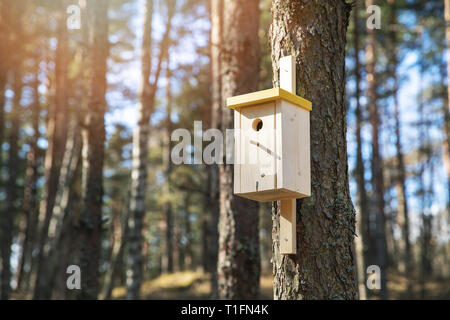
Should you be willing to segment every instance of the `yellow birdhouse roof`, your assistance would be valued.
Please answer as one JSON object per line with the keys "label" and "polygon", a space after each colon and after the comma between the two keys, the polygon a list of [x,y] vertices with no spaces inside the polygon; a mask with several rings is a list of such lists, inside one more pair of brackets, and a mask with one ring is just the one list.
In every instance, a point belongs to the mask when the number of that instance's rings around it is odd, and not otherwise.
{"label": "yellow birdhouse roof", "polygon": [[293,104],[306,110],[311,111],[312,109],[312,103],[309,101],[301,97],[280,88],[272,88],[247,94],[231,97],[227,99],[227,107],[233,109],[245,107],[281,99],[285,100]]}

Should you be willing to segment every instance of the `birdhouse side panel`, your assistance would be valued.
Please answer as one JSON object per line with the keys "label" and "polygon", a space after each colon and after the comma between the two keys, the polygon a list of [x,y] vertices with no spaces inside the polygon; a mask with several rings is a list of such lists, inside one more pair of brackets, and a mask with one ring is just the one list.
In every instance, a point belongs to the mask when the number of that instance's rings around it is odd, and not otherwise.
{"label": "birdhouse side panel", "polygon": [[298,193],[297,198],[309,196],[311,192],[310,173],[310,123],[309,119],[310,115],[308,111],[297,106],[289,102],[281,100],[281,122],[282,150],[281,155],[282,159],[281,170],[282,177],[280,187]]}
{"label": "birdhouse side panel", "polygon": [[240,150],[241,146],[240,125],[240,118],[241,116],[239,111],[235,110],[234,113],[234,139],[235,141],[234,148],[234,192],[235,194],[240,193],[241,181],[240,176],[241,178],[240,155],[241,155]]}

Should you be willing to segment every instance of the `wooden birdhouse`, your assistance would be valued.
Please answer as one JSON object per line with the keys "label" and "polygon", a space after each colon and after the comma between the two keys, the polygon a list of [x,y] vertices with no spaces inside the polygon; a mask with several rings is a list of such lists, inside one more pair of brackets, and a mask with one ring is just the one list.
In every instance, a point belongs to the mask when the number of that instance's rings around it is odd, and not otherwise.
{"label": "wooden birdhouse", "polygon": [[258,201],[271,201],[284,200],[281,204],[282,209],[290,218],[288,227],[294,235],[289,235],[289,243],[284,253],[294,253],[295,247],[295,220],[295,203],[293,199],[311,196],[310,161],[310,112],[312,108],[311,102],[295,94],[295,63],[293,57],[289,56],[280,60],[280,87],[232,97],[227,99],[227,107],[234,109],[235,145],[234,172],[234,193],[239,196]]}

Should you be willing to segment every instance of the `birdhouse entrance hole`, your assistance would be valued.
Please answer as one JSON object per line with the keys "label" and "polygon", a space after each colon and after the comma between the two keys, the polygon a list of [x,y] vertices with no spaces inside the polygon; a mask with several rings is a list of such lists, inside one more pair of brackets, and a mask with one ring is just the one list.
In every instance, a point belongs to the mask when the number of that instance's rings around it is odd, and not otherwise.
{"label": "birdhouse entrance hole", "polygon": [[252,126],[253,130],[258,131],[260,131],[262,129],[263,125],[263,121],[260,119],[258,118],[253,121]]}

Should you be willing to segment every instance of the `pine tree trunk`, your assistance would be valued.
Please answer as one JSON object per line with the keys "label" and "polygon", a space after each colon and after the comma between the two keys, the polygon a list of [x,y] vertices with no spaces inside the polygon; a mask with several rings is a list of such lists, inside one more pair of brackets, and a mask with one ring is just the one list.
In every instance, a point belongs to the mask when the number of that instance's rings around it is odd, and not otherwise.
{"label": "pine tree trunk", "polygon": [[39,238],[37,259],[36,284],[48,272],[45,270],[44,249],[47,243],[47,238],[48,230],[56,196],[59,177],[62,161],[65,150],[67,131],[67,116],[68,108],[67,95],[68,89],[67,85],[68,53],[68,38],[65,14],[67,7],[67,2],[65,0],[58,2],[58,10],[56,14],[58,18],[58,34],[57,38],[58,42],[55,61],[55,99],[54,104],[50,107],[47,131],[48,147],[45,157],[45,181],[39,215]]}
{"label": "pine tree trunk", "polygon": [[143,264],[144,258],[142,254],[142,241],[143,222],[145,215],[145,204],[147,185],[147,168],[148,142],[150,127],[150,117],[154,108],[155,95],[163,61],[168,56],[169,42],[169,37],[171,29],[173,16],[175,12],[176,0],[172,0],[167,4],[168,8],[168,15],[167,19],[166,30],[160,44],[160,52],[154,78],[152,85],[149,81],[151,70],[151,30],[153,6],[153,1],[148,0],[146,4],[146,16],[144,26],[141,85],[140,91],[139,116],[138,125],[134,134],[133,141],[133,162],[131,188],[130,210],[128,238],[128,276],[127,299],[138,299],[140,296],[140,287],[143,280]]}
{"label": "pine tree trunk", "polygon": [[83,299],[97,299],[99,290],[99,269],[101,245],[101,229],[103,186],[103,169],[105,134],[104,116],[106,107],[105,97],[107,85],[106,77],[107,69],[107,60],[109,51],[108,32],[108,0],[98,0],[87,2],[87,9],[92,27],[89,37],[89,50],[88,57],[90,72],[88,109],[85,123],[82,131],[83,147],[82,154],[83,158],[82,207],[79,230],[80,248],[81,288],[78,298]]}
{"label": "pine tree trunk", "polygon": [[24,236],[21,242],[22,249],[19,261],[19,268],[17,272],[17,287],[22,290],[29,290],[29,277],[32,264],[32,251],[36,241],[37,223],[38,217],[37,186],[39,175],[38,170],[39,160],[38,141],[40,137],[39,129],[40,119],[40,107],[38,87],[39,87],[39,81],[38,77],[39,73],[39,57],[36,57],[35,64],[35,79],[33,85],[34,100],[32,110],[32,119],[33,135],[30,142],[30,150],[27,156],[27,160],[26,183],[24,193],[23,214],[24,212],[24,224],[22,232]]}
{"label": "pine tree trunk", "polygon": [[126,240],[128,236],[129,225],[128,224],[128,219],[129,211],[125,215],[124,220],[122,224],[122,231],[120,239],[115,245],[112,254],[111,264],[109,268],[105,277],[104,289],[103,293],[105,301],[111,299],[113,288],[114,290],[115,281],[118,277],[120,273],[120,269],[123,264],[124,255],[125,251]]}
{"label": "pine tree trunk", "polygon": [[[177,236],[175,236],[175,232],[174,213],[172,209],[172,203],[170,199],[168,199],[165,205],[165,217],[166,221],[165,236],[165,241],[166,245],[165,252],[166,256],[165,265],[165,272],[170,273],[174,272],[175,266],[175,252],[177,248],[180,253],[180,244],[179,239],[180,229],[178,229]],[[171,140],[170,138],[172,125],[171,118],[172,99],[171,94],[171,72],[169,67],[167,67],[166,72],[167,83],[166,94],[167,101],[166,132],[166,137],[165,153],[166,151],[164,162],[165,160],[165,193],[169,195],[173,191],[171,187],[171,181],[172,163],[170,158],[171,146]],[[178,256],[177,263],[179,270],[181,261]]]}
{"label": "pine tree trunk", "polygon": [[140,94],[138,127],[137,127],[133,137],[133,163],[131,189],[131,193],[128,240],[128,261],[130,273],[128,276],[127,299],[138,299],[140,296],[140,288],[142,281],[143,264],[142,247],[142,235],[143,221],[145,214],[145,204],[147,184],[147,166],[149,127],[150,116],[151,112],[148,97],[150,89],[149,78],[151,70],[151,38],[153,7],[153,0],[147,0],[146,7],[141,63],[142,72]]}
{"label": "pine tree trunk", "polygon": [[448,220],[450,223],[450,81],[448,81],[450,74],[450,0],[445,0],[445,18],[446,28],[445,28],[447,55],[447,104],[443,103],[444,123],[444,127],[446,142],[444,145],[444,162],[446,170],[447,177],[448,199],[447,207],[448,213]]}
{"label": "pine tree trunk", "polygon": [[20,119],[22,111],[21,102],[23,82],[22,81],[23,72],[22,68],[23,54],[23,46],[20,41],[22,36],[22,24],[20,9],[19,5],[13,3],[10,14],[12,15],[12,29],[14,33],[14,45],[16,52],[12,59],[13,67],[12,66],[13,79],[12,88],[14,92],[14,96],[12,102],[12,107],[9,115],[10,125],[8,141],[9,145],[8,154],[7,170],[8,174],[6,189],[6,206],[1,218],[1,250],[2,258],[1,289],[1,299],[5,300],[9,298],[11,289],[10,283],[11,279],[11,248],[14,232],[14,219],[18,211],[17,203],[18,197],[18,188],[17,181],[19,177],[19,132],[21,123]]}
{"label": "pine tree trunk", "polygon": [[362,113],[360,100],[361,96],[361,90],[360,86],[361,76],[361,66],[359,57],[360,49],[360,43],[359,4],[358,0],[355,4],[353,15],[354,20],[354,47],[355,53],[354,57],[355,61],[355,94],[356,106],[355,110],[356,124],[356,140],[357,144],[356,157],[356,167],[355,171],[357,187],[357,195],[359,211],[359,219],[357,216],[357,236],[355,243],[357,258],[359,297],[361,300],[365,300],[367,296],[366,283],[366,276],[367,260],[370,248],[370,241],[367,240],[370,238],[369,215],[367,195],[365,179],[365,167],[362,152],[362,139],[361,135],[362,123]]}
{"label": "pine tree trunk", "polygon": [[[211,59],[212,97],[211,124],[211,128],[216,129],[221,129],[221,83],[222,79],[221,72],[222,31],[223,15],[223,0],[211,0],[211,28],[210,41]],[[211,221],[206,225],[210,224],[209,229],[207,240],[209,244],[207,248],[207,271],[211,272],[211,294],[212,298],[217,298],[218,294],[217,264],[219,247],[218,242],[219,237],[218,226],[220,213],[219,198],[219,173],[217,164],[214,164],[209,167],[210,172],[209,179],[210,190],[209,197],[209,205]]]}
{"label": "pine tree trunk", "polygon": [[390,45],[390,64],[392,68],[394,108],[396,158],[397,175],[395,181],[398,200],[398,223],[402,233],[400,248],[402,257],[400,265],[400,269],[408,280],[408,291],[410,295],[412,289],[410,281],[412,269],[413,268],[412,261],[411,244],[409,238],[409,217],[408,204],[406,192],[406,172],[401,140],[400,114],[398,96],[399,86],[397,72],[398,61],[397,52],[397,48],[398,44],[397,35],[395,28],[397,24],[397,11],[393,0],[389,0],[391,7],[389,22],[392,27],[392,30],[389,35]]}
{"label": "pine tree trunk", "polygon": [[73,213],[71,209],[72,190],[75,173],[77,169],[81,152],[81,140],[78,115],[72,115],[66,147],[61,166],[61,169],[54,206],[49,225],[47,237],[47,244],[43,250],[43,264],[41,268],[46,271],[37,278],[35,290],[34,299],[51,299],[56,278],[55,275],[59,265],[62,248],[61,244],[64,240],[64,230],[68,229],[67,224],[71,222],[71,218]]}
{"label": "pine tree trunk", "polygon": [[[75,217],[79,216],[80,199],[79,190],[81,167],[81,137],[79,133],[79,127],[75,126],[75,141],[73,142],[72,133],[69,133],[69,139],[68,144],[71,155],[71,159],[69,164],[63,165],[67,168],[68,173],[62,173],[65,177],[64,182],[59,188],[62,188],[61,192],[61,200],[58,195],[57,198],[55,209],[60,211],[58,224],[55,229],[50,235],[52,239],[49,255],[49,259],[50,273],[56,276],[48,282],[48,298],[63,299],[68,295],[66,280],[67,282],[67,275],[66,271],[68,266],[73,264],[76,258],[72,252],[76,251],[72,249],[73,245],[77,243],[76,238],[76,232],[73,221]],[[53,229],[52,222],[49,229]]]}
{"label": "pine tree trunk", "polygon": [[[229,164],[219,165],[220,193],[219,251],[218,262],[218,298],[223,299],[256,299],[259,294],[259,285],[260,267],[258,221],[258,206],[256,202],[241,198],[233,195],[233,165]],[[223,134],[228,129],[234,128],[233,111],[226,108],[225,103],[226,98],[237,95],[256,91],[258,87],[259,57],[259,44],[258,35],[259,15],[258,0],[228,0],[223,3],[224,8],[223,13],[223,36],[221,60],[222,78],[222,106],[221,125]]]}
{"label": "pine tree trunk", "polygon": [[273,253],[274,299],[357,299],[357,294],[354,261],[352,250],[355,230],[355,214],[349,191],[346,140],[345,72],[345,54],[346,34],[351,6],[342,0],[321,0],[315,1],[299,0],[272,0],[271,44],[274,86],[278,87],[279,61],[283,56],[293,55],[296,59],[297,94],[312,101],[311,124],[311,163],[312,197],[297,200],[297,255],[281,255],[279,249],[279,205],[275,203],[273,213]]}
{"label": "pine tree trunk", "polygon": [[[5,101],[6,103],[5,94],[6,86],[7,82],[9,65],[8,60],[8,54],[5,48],[9,48],[9,35],[8,31],[9,21],[9,1],[1,0],[0,3],[0,42],[2,45],[0,48],[0,151],[4,141],[5,115]],[[0,165],[4,164],[3,163],[2,155],[0,152]],[[0,182],[0,186],[4,186],[1,180]],[[2,209],[0,206],[0,210]]]}
{"label": "pine tree trunk", "polygon": [[[381,268],[381,284],[380,295],[381,299],[387,299],[386,273],[387,271],[387,252],[386,229],[384,191],[384,180],[382,166],[382,161],[380,153],[379,138],[380,117],[377,104],[377,88],[375,68],[376,60],[376,37],[374,29],[367,29],[366,62],[367,79],[368,87],[367,91],[368,105],[370,117],[370,121],[372,128],[372,181],[374,198],[375,226],[376,224],[375,238],[376,264]],[[366,0],[366,7],[375,4],[376,0]]]}

